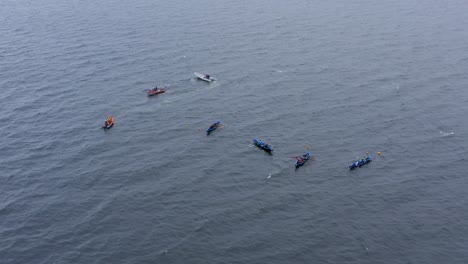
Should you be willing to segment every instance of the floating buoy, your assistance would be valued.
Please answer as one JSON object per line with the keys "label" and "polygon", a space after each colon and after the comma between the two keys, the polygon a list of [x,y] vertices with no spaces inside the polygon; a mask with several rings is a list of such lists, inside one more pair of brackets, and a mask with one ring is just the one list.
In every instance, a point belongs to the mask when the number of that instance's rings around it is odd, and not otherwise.
{"label": "floating buoy", "polygon": [[376,153],[378,154],[376,155],[379,155],[380,157],[381,153],[380,151]]}
{"label": "floating buoy", "polygon": [[310,147],[311,146],[306,146],[306,150],[307,148],[309,151]]}

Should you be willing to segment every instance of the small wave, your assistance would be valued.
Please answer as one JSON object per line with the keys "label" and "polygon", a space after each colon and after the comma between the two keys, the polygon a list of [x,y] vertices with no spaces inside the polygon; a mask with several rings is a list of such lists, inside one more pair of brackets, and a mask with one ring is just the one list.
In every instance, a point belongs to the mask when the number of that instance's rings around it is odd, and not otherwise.
{"label": "small wave", "polygon": [[448,132],[440,131],[440,133],[442,137],[446,137],[449,136],[454,135],[454,132]]}
{"label": "small wave", "polygon": [[277,69],[271,69],[271,71],[279,73],[283,73],[288,71]]}
{"label": "small wave", "polygon": [[400,88],[399,84],[392,82],[392,88],[396,90],[400,90]]}

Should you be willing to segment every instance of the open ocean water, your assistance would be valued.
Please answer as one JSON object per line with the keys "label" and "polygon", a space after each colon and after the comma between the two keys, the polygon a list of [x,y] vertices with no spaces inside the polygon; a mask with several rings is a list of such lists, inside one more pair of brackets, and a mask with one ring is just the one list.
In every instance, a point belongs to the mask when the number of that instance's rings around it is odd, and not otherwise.
{"label": "open ocean water", "polygon": [[[195,1],[111,0],[1,0],[0,17],[0,264],[102,263],[278,263],[426,263],[468,263],[468,181],[467,177],[468,49],[468,3],[463,0],[362,0],[358,1],[274,0],[201,0]],[[308,145],[315,158],[295,172],[293,156],[306,153]],[[370,152],[374,157],[373,163],[350,172],[347,165]],[[251,145],[252,138],[260,138],[276,148],[271,156]],[[210,73],[219,80],[210,84],[194,79],[193,71]],[[166,93],[149,98],[145,90],[156,85],[169,85]],[[99,128],[108,114],[115,117],[115,127],[106,131]],[[226,125],[207,137],[205,129],[219,119]]]}

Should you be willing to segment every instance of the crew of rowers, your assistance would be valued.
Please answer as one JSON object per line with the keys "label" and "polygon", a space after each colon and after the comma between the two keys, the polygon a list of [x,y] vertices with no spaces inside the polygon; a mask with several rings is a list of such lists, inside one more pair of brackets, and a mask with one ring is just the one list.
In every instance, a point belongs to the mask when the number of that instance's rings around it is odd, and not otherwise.
{"label": "crew of rowers", "polygon": [[104,126],[107,127],[113,123],[113,118],[114,117],[108,116],[105,122]]}

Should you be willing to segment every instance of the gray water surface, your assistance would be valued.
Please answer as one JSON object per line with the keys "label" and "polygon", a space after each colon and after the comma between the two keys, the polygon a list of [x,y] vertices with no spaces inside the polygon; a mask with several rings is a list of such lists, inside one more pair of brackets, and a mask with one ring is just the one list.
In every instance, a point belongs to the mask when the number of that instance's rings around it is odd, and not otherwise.
{"label": "gray water surface", "polygon": [[[218,0],[178,1],[2,0],[0,11],[0,263],[201,263],[468,263],[468,182],[466,178],[468,90],[468,3],[460,0],[446,1],[386,0],[338,1]],[[371,164],[350,172],[347,166],[368,152],[375,157]],[[293,156],[305,153],[309,148],[315,158],[295,172]],[[259,138],[276,148],[272,156],[251,145],[252,138]],[[210,84],[194,79],[193,71],[210,73],[219,80]],[[169,85],[166,93],[148,98],[145,91],[155,85]],[[206,137],[205,128],[220,119],[226,126]],[[99,128],[107,115],[114,115],[115,127],[106,131]]]}

